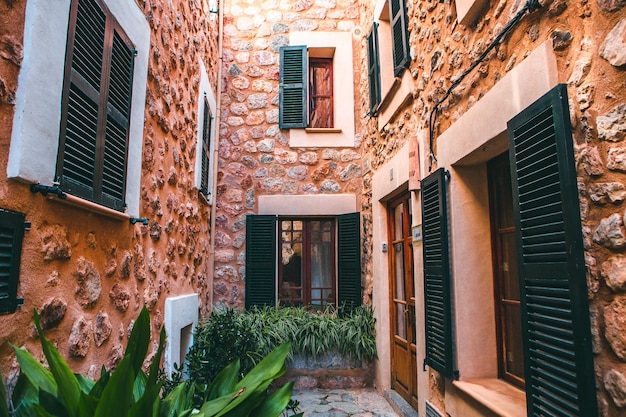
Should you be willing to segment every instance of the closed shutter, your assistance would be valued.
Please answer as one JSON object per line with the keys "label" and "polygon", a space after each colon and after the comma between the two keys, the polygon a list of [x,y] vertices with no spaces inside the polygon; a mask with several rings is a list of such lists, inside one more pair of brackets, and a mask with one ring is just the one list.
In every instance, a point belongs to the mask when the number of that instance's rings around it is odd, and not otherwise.
{"label": "closed shutter", "polygon": [[394,76],[398,77],[401,75],[405,68],[407,68],[410,62],[409,53],[409,40],[408,33],[406,9],[404,0],[389,0],[389,7],[391,11],[391,19],[393,50]]}
{"label": "closed shutter", "polygon": [[361,272],[360,228],[360,213],[356,212],[338,216],[338,302],[340,306],[352,307],[361,305],[362,301]]}
{"label": "closed shutter", "polygon": [[246,220],[246,254],[245,307],[250,308],[254,306],[276,305],[276,253],[277,249],[276,234],[276,215],[247,215]]}
{"label": "closed shutter", "polygon": [[211,114],[206,97],[203,102],[204,109],[203,110],[202,144],[201,165],[201,175],[200,192],[204,194],[208,198],[210,193],[209,188],[209,176],[210,146],[211,124]]}
{"label": "closed shutter", "polygon": [[559,85],[508,122],[508,129],[518,252],[525,356],[525,375],[528,416],[597,416],[597,407],[585,270],[577,184],[566,85]]}
{"label": "closed shutter", "polygon": [[68,41],[68,60],[71,64],[66,67],[66,82],[63,101],[66,111],[62,114],[61,137],[57,172],[62,189],[70,193],[94,201],[96,150],[98,131],[98,111],[100,104],[100,89],[102,77],[106,16],[95,1],[83,1],[73,2],[70,25],[74,24],[74,31],[70,30]]}
{"label": "closed shutter", "polygon": [[307,46],[284,46],[280,48],[280,82],[279,89],[280,93],[279,114],[279,126],[282,129],[297,128],[303,128],[307,127],[308,114],[307,105],[307,75],[308,69]]}
{"label": "closed shutter", "polygon": [[6,314],[15,312],[18,304],[16,296],[19,274],[22,242],[24,231],[24,220],[25,216],[23,214],[0,209],[0,314]]}
{"label": "closed shutter", "polygon": [[367,37],[368,55],[368,68],[369,86],[370,108],[370,114],[375,114],[377,107],[381,100],[380,72],[379,55],[378,27],[378,23],[374,22],[371,32]]}
{"label": "closed shutter", "polygon": [[101,204],[123,212],[124,206],[128,142],[134,57],[134,49],[129,40],[116,29],[113,36],[109,81],[108,102],[106,113],[106,127],[102,174],[102,191]]}
{"label": "closed shutter", "polygon": [[449,259],[446,179],[445,169],[441,168],[422,180],[422,224],[423,240],[425,316],[426,332],[426,351],[425,364],[449,378],[455,377],[453,351],[451,297],[451,283]]}

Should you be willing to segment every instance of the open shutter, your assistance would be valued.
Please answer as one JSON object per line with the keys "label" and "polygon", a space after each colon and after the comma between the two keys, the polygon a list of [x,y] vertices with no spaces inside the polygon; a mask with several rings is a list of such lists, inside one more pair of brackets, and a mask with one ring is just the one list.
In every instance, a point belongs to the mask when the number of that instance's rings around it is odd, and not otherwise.
{"label": "open shutter", "polygon": [[106,116],[106,127],[102,174],[102,190],[101,203],[106,206],[120,211],[124,210],[127,159],[129,129],[134,57],[134,49],[129,40],[116,29],[113,34],[113,40],[109,79],[108,102]]}
{"label": "open shutter", "polygon": [[379,23],[373,22],[371,33],[367,36],[368,56],[368,65],[369,87],[370,109],[370,114],[375,114],[377,106],[378,106],[381,100],[380,70],[379,57],[378,25]]}
{"label": "open shutter", "polygon": [[210,142],[212,119],[208,102],[205,96],[203,103],[203,115],[202,138],[201,167],[201,173],[200,192],[204,194],[208,198],[210,198],[209,178],[210,178],[209,172],[210,166]]}
{"label": "open shutter", "polygon": [[276,215],[247,215],[246,220],[246,254],[245,307],[250,308],[254,306],[276,305],[276,253],[277,249],[276,234]]}
{"label": "open shutter", "polygon": [[350,307],[361,305],[362,301],[361,272],[360,228],[360,213],[356,212],[338,216],[338,237],[339,241],[338,248],[338,302],[340,306],[344,305]]}
{"label": "open shutter", "polygon": [[70,193],[94,201],[96,153],[96,144],[98,133],[98,112],[100,104],[100,92],[104,47],[106,17],[96,2],[81,0],[72,4],[71,25],[68,40],[68,52],[66,72],[66,81],[63,97],[64,112],[62,116],[60,145],[57,172],[62,189]]}
{"label": "open shutter", "polygon": [[597,416],[597,407],[585,270],[577,184],[566,86],[561,84],[519,114],[508,123],[508,130],[514,200],[521,294],[525,358],[526,399],[529,416]]}
{"label": "open shutter", "polygon": [[0,209],[0,314],[14,313],[19,302],[16,297],[19,274],[22,242],[24,231],[24,214],[13,212]]}
{"label": "open shutter", "polygon": [[426,332],[426,351],[425,364],[449,378],[455,377],[452,332],[451,289],[451,282],[449,261],[446,175],[444,168],[440,168],[422,181],[422,224],[423,240],[425,316]]}
{"label": "open shutter", "polygon": [[391,11],[391,22],[392,32],[393,52],[394,74],[397,77],[401,75],[405,68],[407,68],[410,62],[409,51],[409,38],[408,34],[406,8],[404,0],[389,0],[389,8]]}
{"label": "open shutter", "polygon": [[308,62],[306,46],[303,45],[299,46],[284,46],[280,48],[280,83],[279,126],[282,129],[297,128],[303,128],[307,127],[308,112],[307,107],[307,67]]}

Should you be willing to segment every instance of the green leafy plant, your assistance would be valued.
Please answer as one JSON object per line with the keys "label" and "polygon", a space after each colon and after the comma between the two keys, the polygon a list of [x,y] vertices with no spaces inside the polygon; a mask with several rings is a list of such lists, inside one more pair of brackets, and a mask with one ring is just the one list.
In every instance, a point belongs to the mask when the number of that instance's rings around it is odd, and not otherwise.
{"label": "green leafy plant", "polygon": [[165,340],[165,332],[161,330],[158,348],[147,375],[141,368],[150,342],[150,324],[148,310],[144,307],[134,324],[125,353],[118,367],[111,373],[103,367],[98,381],[92,381],[79,374],[74,374],[52,343],[45,338],[35,311],[34,320],[49,370],[42,365],[26,351],[13,345],[21,371],[11,398],[11,408],[7,405],[5,389],[0,389],[0,417],[16,416],[21,417],[75,417],[91,416],[100,417],[133,417],[137,416],[170,417],[185,417],[192,414],[201,417],[235,416],[278,417],[286,408],[291,397],[292,383],[287,383],[271,394],[268,390],[270,384],[285,373],[284,361],[290,351],[290,344],[282,344],[264,358],[240,380],[240,362],[236,360],[221,371],[210,385],[200,387],[205,400],[198,411],[193,408],[193,398],[198,386],[194,383],[184,382],[178,385],[163,399],[160,395],[163,381],[158,378],[160,371],[159,366]]}

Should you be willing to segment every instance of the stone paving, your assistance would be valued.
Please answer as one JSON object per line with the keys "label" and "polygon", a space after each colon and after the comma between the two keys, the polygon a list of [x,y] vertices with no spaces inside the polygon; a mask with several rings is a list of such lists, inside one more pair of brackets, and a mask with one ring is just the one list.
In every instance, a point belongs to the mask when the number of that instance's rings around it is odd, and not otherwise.
{"label": "stone paving", "polygon": [[301,390],[294,390],[292,397],[300,402],[300,412],[304,412],[304,417],[398,417],[398,416],[384,397],[374,389],[350,389],[346,390],[342,389],[333,390],[315,389],[305,389]]}

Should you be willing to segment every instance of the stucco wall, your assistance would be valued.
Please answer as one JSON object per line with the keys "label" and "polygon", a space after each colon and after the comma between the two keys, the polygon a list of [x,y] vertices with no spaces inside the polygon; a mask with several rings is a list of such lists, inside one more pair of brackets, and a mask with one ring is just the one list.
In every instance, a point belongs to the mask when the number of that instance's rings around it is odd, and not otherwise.
{"label": "stucco wall", "polygon": [[[32,311],[37,310],[42,317],[46,334],[68,360],[73,370],[94,376],[102,365],[113,367],[121,358],[132,323],[144,304],[151,310],[154,335],[164,322],[164,301],[168,297],[198,292],[200,311],[205,314],[210,307],[210,207],[200,199],[194,185],[194,170],[196,159],[200,59],[204,62],[213,90],[217,84],[217,15],[209,12],[205,1],[148,1],[128,2],[125,7],[137,8],[149,26],[150,46],[147,73],[147,93],[140,100],[139,114],[145,119],[138,157],[141,173],[138,187],[139,215],[149,219],[149,225],[130,224],[128,217],[111,217],[87,211],[85,205],[73,206],[30,192],[28,184],[7,178],[7,161],[10,145],[18,76],[23,64],[24,30],[26,0],[0,1],[0,122],[4,128],[0,131],[0,208],[24,213],[32,228],[25,235],[17,296],[24,298],[24,305],[14,314],[0,316],[0,372],[10,380],[15,377],[15,365],[7,340],[19,346],[26,346],[40,358],[41,353],[32,328]],[[49,141],[58,141],[58,137],[48,137]]]}

